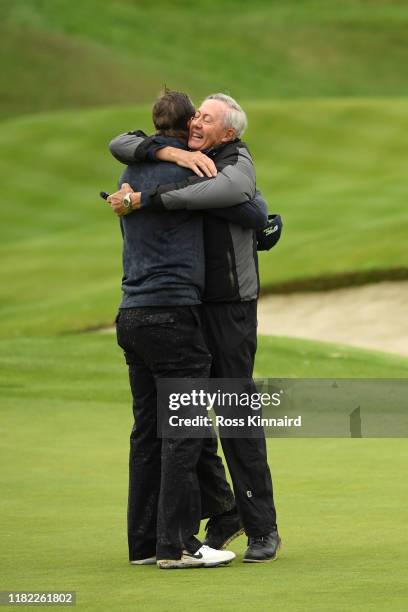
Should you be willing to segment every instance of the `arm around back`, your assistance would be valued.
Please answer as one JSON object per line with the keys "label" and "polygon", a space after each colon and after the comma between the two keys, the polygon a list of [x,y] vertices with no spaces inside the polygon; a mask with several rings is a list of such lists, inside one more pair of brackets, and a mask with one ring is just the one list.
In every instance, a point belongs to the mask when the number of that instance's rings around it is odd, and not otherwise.
{"label": "arm around back", "polygon": [[229,208],[213,209],[209,210],[208,213],[240,226],[247,229],[262,230],[268,222],[268,207],[266,202],[262,196],[261,192],[257,190],[254,199],[249,201]]}
{"label": "arm around back", "polygon": [[181,209],[200,210],[215,208],[225,208],[246,202],[254,198],[256,189],[256,182],[255,171],[251,157],[246,147],[240,142],[229,143],[224,155],[214,159],[219,170],[217,176],[210,178],[192,177],[181,182],[160,186],[148,192],[144,192],[142,196],[142,206],[158,210],[177,210]]}

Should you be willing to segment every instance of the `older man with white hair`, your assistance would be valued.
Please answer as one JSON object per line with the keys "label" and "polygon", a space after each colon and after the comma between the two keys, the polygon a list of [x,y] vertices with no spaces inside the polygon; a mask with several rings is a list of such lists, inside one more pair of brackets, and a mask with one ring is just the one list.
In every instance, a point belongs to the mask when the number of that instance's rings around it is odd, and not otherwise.
{"label": "older man with white hair", "polygon": [[[158,135],[147,137],[141,132],[129,132],[114,139],[110,144],[111,153],[124,164],[150,160],[168,161],[193,170],[196,176],[176,184],[162,185],[148,192],[119,192],[111,199],[112,207],[119,216],[130,206],[132,210],[143,209],[170,211],[183,209],[196,210],[224,207],[225,217],[204,214],[205,284],[202,310],[206,340],[212,359],[211,377],[216,378],[252,378],[257,341],[257,301],[259,290],[256,235],[253,230],[234,223],[234,207],[240,202],[251,200],[255,192],[255,175],[251,156],[246,146],[240,139],[247,126],[246,114],[238,103],[226,94],[219,93],[207,96],[190,122],[188,144],[171,146]],[[239,515],[232,513],[211,518],[207,524],[207,535],[205,543],[213,548],[222,548],[238,533],[241,519],[248,538],[248,547],[244,556],[244,562],[262,562],[275,560],[281,543],[277,528],[271,476],[267,460],[265,438],[221,438],[222,446],[233,483]]]}

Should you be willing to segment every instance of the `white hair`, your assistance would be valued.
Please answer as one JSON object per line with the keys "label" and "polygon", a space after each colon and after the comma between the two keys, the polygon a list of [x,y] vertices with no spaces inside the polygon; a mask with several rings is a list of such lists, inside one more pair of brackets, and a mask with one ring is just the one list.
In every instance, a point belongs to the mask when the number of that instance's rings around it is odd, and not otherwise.
{"label": "white hair", "polygon": [[212,94],[206,97],[204,101],[213,99],[223,102],[228,107],[228,111],[225,114],[224,122],[225,128],[233,128],[237,138],[241,138],[246,129],[248,124],[247,117],[241,106],[230,96],[222,93],[215,93],[217,94]]}

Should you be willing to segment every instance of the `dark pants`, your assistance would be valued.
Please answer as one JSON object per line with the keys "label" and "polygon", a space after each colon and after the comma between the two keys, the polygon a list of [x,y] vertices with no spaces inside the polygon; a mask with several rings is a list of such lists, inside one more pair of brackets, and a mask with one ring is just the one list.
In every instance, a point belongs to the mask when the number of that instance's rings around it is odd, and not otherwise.
{"label": "dark pants", "polygon": [[[204,340],[197,307],[164,307],[122,309],[117,317],[117,333],[118,343],[125,353],[133,399],[133,410],[135,422],[130,439],[128,519],[128,540],[130,561],[157,555],[157,559],[179,559],[184,547],[194,552],[202,545],[194,536],[199,530],[201,516],[220,514],[234,505],[234,498],[225,478],[225,471],[220,459],[216,454],[216,442],[212,439],[162,439],[157,437],[157,408],[156,379],[165,377],[178,378],[209,378],[211,358]],[[201,491],[198,476],[204,481]],[[203,466],[197,466],[202,456]]]}
{"label": "dark pants", "polygon": [[[267,461],[266,443],[264,438],[220,438],[228,468],[232,479],[237,506],[248,536],[260,536],[272,531],[276,525],[276,513],[273,498],[273,491],[270,471]],[[211,377],[218,378],[252,378],[257,342],[257,301],[226,303],[205,303],[202,308],[203,322],[207,345],[212,356]]]}

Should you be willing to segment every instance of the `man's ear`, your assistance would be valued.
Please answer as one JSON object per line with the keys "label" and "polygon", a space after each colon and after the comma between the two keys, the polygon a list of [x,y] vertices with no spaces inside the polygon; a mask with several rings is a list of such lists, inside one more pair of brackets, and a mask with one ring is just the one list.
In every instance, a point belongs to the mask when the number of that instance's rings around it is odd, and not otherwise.
{"label": "man's ear", "polygon": [[224,137],[220,140],[223,142],[228,142],[235,139],[236,137],[236,133],[234,128],[228,128],[225,132]]}

